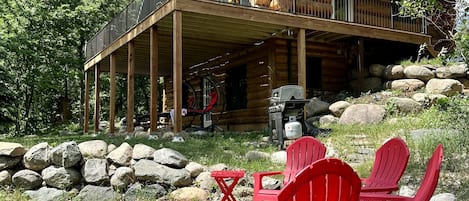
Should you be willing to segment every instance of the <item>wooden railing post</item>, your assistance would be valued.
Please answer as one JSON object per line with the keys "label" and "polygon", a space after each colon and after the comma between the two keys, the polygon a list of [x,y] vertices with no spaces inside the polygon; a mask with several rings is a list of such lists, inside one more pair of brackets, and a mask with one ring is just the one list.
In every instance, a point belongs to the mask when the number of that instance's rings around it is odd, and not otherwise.
{"label": "wooden railing post", "polygon": [[99,123],[100,115],[99,117],[100,107],[100,67],[100,63],[97,63],[95,66],[95,98],[94,123],[94,132],[96,135],[99,131]]}
{"label": "wooden railing post", "polygon": [[182,55],[182,15],[182,11],[174,11],[173,14],[173,80],[174,114],[174,125],[173,129],[176,134],[182,131]]}
{"label": "wooden railing post", "polygon": [[85,85],[84,102],[84,111],[83,126],[84,126],[83,130],[85,134],[87,134],[89,129],[89,124],[90,106],[90,71],[85,71],[84,77],[85,81]]}
{"label": "wooden railing post", "polygon": [[111,53],[110,56],[110,106],[109,104],[110,109],[109,118],[110,134],[114,134],[115,132],[115,115],[116,91],[116,55],[115,53]]}
{"label": "wooden railing post", "polygon": [[126,119],[127,127],[127,134],[129,135],[133,132],[134,128],[133,120],[134,112],[134,78],[135,60],[134,55],[135,57],[135,47],[134,42],[132,39],[128,44],[128,76],[127,83],[128,81],[127,92],[127,115]]}

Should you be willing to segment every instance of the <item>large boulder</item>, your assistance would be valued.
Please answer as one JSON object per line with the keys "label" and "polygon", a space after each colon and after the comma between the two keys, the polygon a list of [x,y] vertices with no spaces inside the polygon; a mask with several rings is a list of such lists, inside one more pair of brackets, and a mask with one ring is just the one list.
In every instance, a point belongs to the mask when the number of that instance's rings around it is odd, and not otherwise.
{"label": "large boulder", "polygon": [[339,118],[332,115],[324,115],[319,118],[319,121],[320,125],[325,125],[334,124],[338,122],[339,120]]}
{"label": "large boulder", "polygon": [[160,184],[143,185],[140,183],[136,183],[132,185],[131,185],[124,195],[124,200],[127,201],[149,200],[152,200],[160,198],[167,194],[167,192]]}
{"label": "large boulder", "polygon": [[34,171],[26,169],[16,172],[12,177],[12,182],[16,187],[21,188],[26,190],[35,189],[41,187],[43,181],[41,175]]}
{"label": "large boulder", "polygon": [[9,169],[13,168],[13,167],[17,166],[18,162],[19,164],[22,158],[20,157],[1,156],[0,156],[0,170]]}
{"label": "large boulder", "polygon": [[355,104],[357,105],[352,105],[347,108],[342,115],[339,120],[339,124],[368,124],[377,123],[381,122],[384,118],[385,114],[385,109],[383,106],[372,104]]}
{"label": "large boulder", "polygon": [[153,155],[154,161],[160,164],[176,168],[183,168],[187,165],[188,161],[188,160],[185,156],[178,152],[172,149],[166,148],[161,148],[163,149],[156,150]]}
{"label": "large boulder", "polygon": [[4,142],[0,142],[0,156],[8,156],[13,157],[22,156],[26,153],[26,149],[20,144],[18,143]]}
{"label": "large boulder", "polygon": [[80,143],[78,146],[83,157],[86,158],[105,158],[105,157],[107,153],[108,145],[105,141],[101,140],[91,140],[93,141],[88,141]]}
{"label": "large boulder", "polygon": [[401,79],[397,80],[389,81],[384,84],[384,88],[387,89],[397,90],[406,91],[414,91],[421,88],[425,86],[425,83],[422,81],[418,79]]}
{"label": "large boulder", "polygon": [[419,112],[423,109],[422,105],[418,102],[410,98],[391,97],[387,100],[388,102],[388,104],[392,104],[400,113],[408,113]]}
{"label": "large boulder", "polygon": [[82,158],[81,153],[77,144],[73,141],[69,142],[65,142],[52,149],[50,154],[51,158],[50,159],[53,164],[67,168],[76,165],[81,159]]}
{"label": "large boulder", "polygon": [[143,159],[147,159],[151,160],[153,159],[153,155],[156,150],[154,148],[147,145],[141,144],[136,144],[133,149],[133,151],[132,158],[136,160]]}
{"label": "large boulder", "polygon": [[337,101],[329,106],[329,109],[332,114],[337,117],[340,117],[347,107],[351,106],[349,105],[351,104],[346,101]]}
{"label": "large boulder", "polygon": [[107,170],[107,163],[106,159],[88,159],[86,161],[82,167],[81,172],[85,182],[93,184],[100,185],[105,184],[109,182],[109,178]]}
{"label": "large boulder", "polygon": [[81,178],[81,174],[76,170],[72,168],[67,168],[56,166],[49,166],[42,171],[42,177],[48,186],[51,186],[60,189],[67,189],[80,182]]}
{"label": "large boulder", "polygon": [[413,78],[421,80],[426,82],[427,81],[435,77],[435,74],[430,69],[423,66],[417,65],[410,65],[412,66],[407,66],[404,70],[405,77],[411,79]]}
{"label": "large boulder", "polygon": [[54,201],[67,200],[68,196],[66,191],[65,190],[61,190],[54,188],[41,187],[40,189],[36,190],[28,190],[23,193],[25,195],[30,198],[31,201]]}
{"label": "large boulder", "polygon": [[117,148],[108,154],[107,159],[119,165],[125,166],[129,166],[132,158],[132,154],[133,150],[131,146],[128,143],[124,142]]}
{"label": "large boulder", "polygon": [[436,79],[431,79],[427,84],[425,90],[426,88],[426,93],[437,94],[442,94],[448,96],[456,95],[462,93],[464,87],[463,86],[459,81],[452,79],[438,79],[434,78]]}
{"label": "large boulder", "polygon": [[26,168],[36,171],[40,171],[49,166],[50,164],[50,157],[49,153],[51,148],[47,142],[43,142],[35,145],[28,150],[25,154],[23,158],[23,163]]}
{"label": "large boulder", "polygon": [[197,176],[194,183],[200,188],[205,190],[210,191],[214,188],[213,187],[217,185],[217,184],[214,178],[212,177],[210,172],[203,172]]}
{"label": "large boulder", "polygon": [[248,161],[253,161],[266,160],[270,158],[270,154],[265,152],[255,150],[251,150],[246,153],[245,157],[247,160]]}
{"label": "large boulder", "polygon": [[279,151],[272,153],[271,158],[270,158],[273,163],[286,164],[287,159],[287,155],[286,151],[282,150],[283,151]]}
{"label": "large boulder", "polygon": [[306,116],[309,117],[314,116],[318,114],[328,113],[329,112],[329,108],[328,110],[330,104],[326,102],[322,101],[318,98],[315,97],[310,99],[310,102],[305,105]]}
{"label": "large boulder", "polygon": [[194,187],[184,187],[171,192],[170,197],[175,201],[189,201],[187,200],[196,201],[204,201],[208,200],[208,195],[206,191],[202,189]]}
{"label": "large boulder", "polygon": [[437,78],[461,78],[466,77],[466,75],[468,71],[468,65],[464,63],[460,63],[446,67],[441,67],[436,69],[436,74]]}
{"label": "large boulder", "polygon": [[137,162],[133,167],[135,171],[135,175],[137,179],[141,181],[162,182],[170,184],[177,187],[189,186],[192,182],[190,172],[185,169],[176,169],[168,167],[169,166],[162,165],[154,161],[143,159]]}
{"label": "large boulder", "polygon": [[388,80],[394,80],[401,79],[405,77],[404,72],[404,67],[401,65],[389,65],[384,69],[383,76],[384,78]]}
{"label": "large boulder", "polygon": [[133,169],[129,167],[119,167],[115,172],[111,178],[110,180],[111,186],[121,192],[127,188],[129,184],[133,183],[136,181]]}
{"label": "large boulder", "polygon": [[369,71],[372,76],[378,77],[382,77],[384,73],[384,71],[386,67],[384,65],[378,64],[371,64],[369,68]]}
{"label": "large boulder", "polygon": [[7,170],[2,170],[4,171],[0,171],[0,186],[6,186],[12,184],[12,172]]}
{"label": "large boulder", "polygon": [[102,187],[100,186],[86,185],[73,200],[76,201],[112,201],[121,200],[121,195],[113,190],[112,187]]}
{"label": "large boulder", "polygon": [[455,195],[451,193],[442,193],[435,195],[429,200],[432,201],[455,201],[457,200]]}
{"label": "large boulder", "polygon": [[200,164],[195,162],[189,162],[185,167],[185,169],[189,171],[191,175],[191,177],[197,177],[198,175],[204,171],[204,167]]}

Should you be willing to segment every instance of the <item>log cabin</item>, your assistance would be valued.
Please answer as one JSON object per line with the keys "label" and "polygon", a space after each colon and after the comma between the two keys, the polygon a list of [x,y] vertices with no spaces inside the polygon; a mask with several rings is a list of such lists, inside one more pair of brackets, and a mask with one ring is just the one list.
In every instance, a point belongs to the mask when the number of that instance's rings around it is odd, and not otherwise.
{"label": "log cabin", "polygon": [[[188,91],[185,83],[189,83],[193,94],[199,97],[198,107],[203,109],[210,86],[219,90],[218,103],[211,113],[219,126],[226,130],[246,130],[265,129],[268,124],[268,108],[272,89],[289,84],[303,86],[307,99],[325,92],[335,92],[346,89],[351,70],[359,73],[358,80],[363,79],[366,66],[373,63],[389,64],[416,54],[419,44],[432,43],[427,24],[423,19],[398,16],[399,4],[392,0],[135,0],[88,41],[85,49],[86,61],[84,65],[85,77],[85,115],[84,133],[88,132],[90,109],[90,77],[95,74],[94,131],[98,132],[99,119],[115,122],[116,114],[116,73],[126,74],[127,78],[127,119],[134,118],[134,80],[136,74],[150,76],[150,130],[156,132],[159,113],[174,109],[172,130],[177,133],[183,131],[185,119],[182,108],[187,107],[186,100]],[[110,117],[100,117],[99,76],[103,71],[110,74]],[[162,76],[165,91],[164,108],[157,109],[159,102],[157,87]],[[135,129],[131,121],[127,121],[127,132],[131,133]],[[115,133],[114,124],[110,122],[110,132]]]}

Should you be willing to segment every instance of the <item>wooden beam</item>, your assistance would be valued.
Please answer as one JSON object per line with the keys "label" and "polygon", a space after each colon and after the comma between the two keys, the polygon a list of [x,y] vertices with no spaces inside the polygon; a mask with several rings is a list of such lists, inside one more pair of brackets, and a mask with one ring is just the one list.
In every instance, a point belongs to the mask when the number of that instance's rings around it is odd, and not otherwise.
{"label": "wooden beam", "polygon": [[359,74],[358,75],[359,91],[362,92],[363,88],[364,76],[364,70],[365,66],[364,61],[364,42],[363,38],[360,38],[358,41],[358,52],[359,50],[358,59],[358,70]]}
{"label": "wooden beam", "polygon": [[128,62],[127,83],[128,81],[127,88],[127,115],[126,119],[127,129],[128,134],[131,134],[134,130],[133,118],[134,114],[134,82],[135,60],[135,45],[133,40],[128,42]]}
{"label": "wooden beam", "polygon": [[191,12],[205,14],[244,20],[252,22],[258,22],[285,26],[295,28],[299,28],[331,32],[349,35],[373,38],[410,43],[416,44],[420,44],[424,42],[428,42],[431,36],[419,33],[415,33],[404,31],[353,23],[315,17],[305,16],[288,13],[279,12],[266,9],[249,8],[226,5],[220,6],[219,4],[208,1],[177,0],[175,7],[175,9],[187,12]]}
{"label": "wooden beam", "polygon": [[100,106],[100,67],[100,63],[99,63],[95,65],[95,99],[94,118],[94,132],[96,135],[99,131],[99,122],[100,116],[99,118]]}
{"label": "wooden beam", "polygon": [[299,30],[297,38],[298,66],[298,85],[303,87],[305,97],[306,95],[306,46],[305,29],[299,29]]}
{"label": "wooden beam", "polygon": [[116,53],[112,53],[110,56],[110,112],[109,117],[110,133],[113,134],[115,133],[115,113],[116,105],[115,107],[116,101],[116,61],[117,63]]}
{"label": "wooden beam", "polygon": [[90,106],[90,71],[85,71],[84,77],[85,81],[85,91],[84,110],[84,128],[83,130],[85,134],[88,133],[89,128],[89,124]]}
{"label": "wooden beam", "polygon": [[158,94],[158,41],[157,43],[158,39],[157,27],[153,26],[150,30],[150,103],[150,131],[152,132],[156,131],[157,127],[158,116],[157,116]]}
{"label": "wooden beam", "polygon": [[182,50],[182,11],[174,11],[173,14],[173,88],[174,104],[173,102],[174,108],[174,118],[173,122],[174,122],[173,129],[176,134],[182,131],[182,55],[183,57]]}

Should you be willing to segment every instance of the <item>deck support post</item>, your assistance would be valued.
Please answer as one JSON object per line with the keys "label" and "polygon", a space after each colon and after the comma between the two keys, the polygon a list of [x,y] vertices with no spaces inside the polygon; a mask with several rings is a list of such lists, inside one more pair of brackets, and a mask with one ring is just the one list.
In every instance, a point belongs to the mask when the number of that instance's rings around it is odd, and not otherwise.
{"label": "deck support post", "polygon": [[100,116],[99,118],[100,106],[100,67],[100,63],[97,63],[95,66],[95,101],[94,106],[95,104],[94,113],[94,132],[96,135],[99,131],[99,122]]}
{"label": "deck support post", "polygon": [[182,27],[182,11],[174,11],[173,14],[173,94],[174,118],[173,120],[174,124],[173,131],[176,133],[180,133],[182,130],[182,70]]}
{"label": "deck support post", "polygon": [[115,132],[115,115],[116,91],[116,55],[117,54],[113,53],[111,54],[110,55],[110,103],[109,108],[110,106],[109,122],[110,134],[114,134]]}
{"label": "deck support post", "polygon": [[306,98],[306,44],[305,29],[299,29],[299,31],[297,37],[297,45],[298,51],[297,49],[298,59],[298,85],[302,87],[304,91],[303,92]]}
{"label": "deck support post", "polygon": [[158,41],[157,43],[158,37],[157,28],[158,27],[154,26],[150,28],[150,103],[150,132],[152,132],[156,131],[157,127],[158,116],[157,112],[158,98],[158,62]]}
{"label": "deck support post", "polygon": [[84,116],[83,121],[84,119],[83,126],[84,126],[83,130],[85,134],[87,134],[89,129],[89,124],[90,106],[90,71],[88,70],[89,71],[85,71],[84,77],[85,81],[85,88],[84,108]]}
{"label": "deck support post", "polygon": [[359,92],[362,92],[363,88],[364,76],[364,65],[365,67],[364,60],[364,42],[363,38],[360,38],[358,41],[358,52],[359,50],[358,57],[358,74]]}
{"label": "deck support post", "polygon": [[127,134],[130,135],[134,130],[133,118],[134,114],[134,81],[135,59],[135,45],[133,40],[132,40],[128,42],[128,56],[127,83],[127,114],[126,118],[127,130]]}

